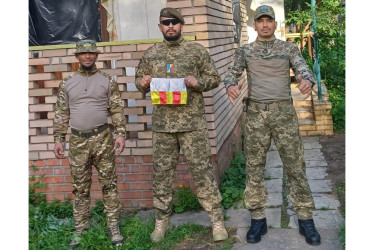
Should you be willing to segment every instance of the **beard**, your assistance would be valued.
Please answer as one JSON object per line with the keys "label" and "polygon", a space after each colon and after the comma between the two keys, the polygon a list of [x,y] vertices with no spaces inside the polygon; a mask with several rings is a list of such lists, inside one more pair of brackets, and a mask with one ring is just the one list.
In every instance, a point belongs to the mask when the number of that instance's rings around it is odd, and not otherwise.
{"label": "beard", "polygon": [[166,33],[163,33],[164,39],[167,41],[174,41],[178,40],[181,36],[181,30],[180,32],[173,36],[167,36]]}
{"label": "beard", "polygon": [[93,63],[89,66],[86,66],[82,64],[81,63],[81,68],[86,71],[91,71],[94,67],[95,63]]}

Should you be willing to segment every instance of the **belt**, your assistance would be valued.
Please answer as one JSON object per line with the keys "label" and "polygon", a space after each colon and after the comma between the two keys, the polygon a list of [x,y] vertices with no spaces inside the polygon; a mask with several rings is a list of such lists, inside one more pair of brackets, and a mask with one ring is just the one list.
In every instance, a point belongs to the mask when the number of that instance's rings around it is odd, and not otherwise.
{"label": "belt", "polygon": [[100,133],[106,129],[108,128],[108,124],[104,124],[94,129],[85,131],[77,130],[72,128],[71,130],[72,134],[78,136],[86,138],[90,138],[92,136],[96,135]]}
{"label": "belt", "polygon": [[249,106],[256,109],[257,110],[269,111],[270,110],[276,110],[280,108],[278,107],[293,103],[289,100],[285,100],[287,101],[283,101],[268,103],[260,103],[252,101],[249,101],[248,107]]}

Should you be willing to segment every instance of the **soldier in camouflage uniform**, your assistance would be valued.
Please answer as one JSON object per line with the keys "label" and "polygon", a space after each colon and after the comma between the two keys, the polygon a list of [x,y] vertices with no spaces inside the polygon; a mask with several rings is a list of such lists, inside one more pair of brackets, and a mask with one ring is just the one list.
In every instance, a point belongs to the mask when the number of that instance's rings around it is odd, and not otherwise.
{"label": "soldier in camouflage uniform", "polygon": [[[153,202],[156,212],[156,222],[155,229],[151,235],[152,241],[156,242],[162,240],[169,225],[169,217],[172,213],[171,206],[173,191],[174,175],[180,149],[181,149],[188,162],[194,178],[199,202],[208,213],[212,223],[214,241],[227,239],[228,235],[223,222],[223,210],[220,203],[222,199],[212,171],[211,150],[206,127],[204,99],[202,93],[215,88],[219,86],[220,78],[212,60],[204,47],[196,43],[185,41],[181,36],[184,20],[181,14],[173,8],[165,8],[160,11],[160,21],[159,28],[164,37],[164,41],[153,46],[146,51],[139,64],[136,74],[136,87],[143,93],[149,92],[152,78],[183,78],[187,87],[187,105],[154,105],[152,117],[154,174],[153,183]],[[173,65],[172,70],[167,71],[168,66]]]}
{"label": "soldier in camouflage uniform", "polygon": [[305,173],[305,163],[303,157],[303,143],[300,135],[297,116],[292,104],[289,69],[291,65],[299,82],[299,89],[306,98],[310,95],[315,82],[313,74],[302,57],[296,45],[275,38],[274,33],[277,26],[274,11],[270,6],[263,5],[257,8],[254,15],[254,22],[253,26],[258,35],[256,41],[238,48],[234,55],[233,60],[225,77],[224,83],[231,102],[239,96],[242,84],[237,84],[243,71],[246,70],[249,87],[245,132],[246,175],[247,175],[246,188],[244,194],[246,206],[251,212],[251,226],[247,234],[247,241],[256,244],[267,231],[265,212],[267,197],[267,192],[264,182],[264,172],[266,160],[266,154],[269,149],[272,137],[283,161],[285,173],[287,177],[290,192],[289,197],[298,216],[299,228],[301,234],[305,236],[307,243],[314,245],[320,244],[320,236],[316,230],[312,216],[314,208],[314,203]]}
{"label": "soldier in camouflage uniform", "polygon": [[[79,245],[82,232],[89,229],[90,205],[90,190],[93,164],[96,168],[99,176],[99,181],[102,185],[103,200],[107,221],[108,233],[114,245],[120,245],[124,243],[119,228],[119,220],[122,209],[118,194],[115,164],[115,148],[117,148],[117,155],[121,153],[125,146],[125,127],[126,123],[123,113],[123,107],[118,85],[111,76],[97,69],[95,62],[100,52],[96,47],[95,40],[82,40],[77,43],[77,49],[75,55],[80,64],[80,70],[64,79],[60,84],[55,108],[54,127],[54,137],[55,143],[54,152],[57,158],[64,158],[63,142],[70,122],[71,132],[69,155],[74,197],[74,215],[76,231],[69,246],[72,248]],[[107,122],[109,115],[114,126],[114,134],[119,137],[115,140]]]}

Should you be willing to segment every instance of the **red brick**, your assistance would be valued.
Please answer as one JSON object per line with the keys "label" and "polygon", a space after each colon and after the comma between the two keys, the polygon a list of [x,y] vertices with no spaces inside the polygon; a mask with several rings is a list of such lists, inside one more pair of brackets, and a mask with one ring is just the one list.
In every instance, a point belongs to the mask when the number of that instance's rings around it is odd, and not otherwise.
{"label": "red brick", "polygon": [[34,161],[33,164],[35,167],[44,167],[45,165],[45,160],[37,160],[39,161]]}
{"label": "red brick", "polygon": [[70,183],[70,185],[55,185],[53,186],[54,192],[71,192],[73,191],[73,187]]}
{"label": "red brick", "polygon": [[143,156],[143,162],[146,163],[153,163],[153,156],[151,155],[147,155],[149,156]]}
{"label": "red brick", "polygon": [[[29,174],[32,175],[36,176],[40,176],[44,174],[45,175],[52,175],[53,173],[53,172],[52,168],[48,168],[42,167],[44,168],[39,168],[36,170],[35,171],[30,168]],[[44,182],[44,178],[42,181]]]}
{"label": "red brick", "polygon": [[132,207],[131,202],[132,201],[125,200],[121,200],[122,205],[127,208]]}
{"label": "red brick", "polygon": [[68,175],[68,177],[71,173],[70,168],[66,167],[60,167],[58,168],[53,168],[53,174],[56,175]]}
{"label": "red brick", "polygon": [[49,177],[44,177],[42,180],[43,183],[63,183],[65,182],[65,178],[62,176],[47,176]]}
{"label": "red brick", "polygon": [[137,46],[137,50],[140,51],[144,51],[153,46],[154,46],[154,43],[150,44],[138,44]]}
{"label": "red brick", "polygon": [[153,199],[153,192],[151,191],[143,191],[143,198],[146,199]]}
{"label": "red brick", "polygon": [[129,173],[129,167],[127,166],[117,166],[116,171],[117,169],[117,173]]}
{"label": "red brick", "polygon": [[35,192],[40,193],[52,193],[53,191],[53,185],[48,185],[44,188],[35,188]]}
{"label": "red brick", "polygon": [[93,201],[97,200],[101,200],[103,199],[102,192],[100,192],[94,191],[96,192],[91,192],[91,198]]}
{"label": "red brick", "polygon": [[135,163],[135,157],[133,156],[127,156],[124,158],[124,162],[127,164],[131,164]]}
{"label": "red brick", "polygon": [[131,183],[131,190],[152,190],[152,184],[151,182],[148,182],[144,183]]}
{"label": "red brick", "polygon": [[65,196],[64,198],[64,194],[46,194],[46,200],[48,201],[52,201],[56,199],[60,200],[64,200]]}
{"label": "red brick", "polygon": [[32,58],[34,59],[29,59],[29,65],[40,65],[49,64],[50,59],[48,58]]}
{"label": "red brick", "polygon": [[123,52],[136,51],[136,45],[121,45],[117,46],[112,46],[112,52]]}
{"label": "red brick", "polygon": [[131,181],[147,181],[151,180],[149,174],[126,174],[125,176],[125,180],[126,182]]}
{"label": "red brick", "polygon": [[178,164],[176,168],[176,171],[188,171],[189,169],[188,165],[184,164]]}
{"label": "red brick", "polygon": [[139,203],[139,207],[144,207],[148,208],[153,207],[153,201],[151,200],[140,200]]}
{"label": "red brick", "polygon": [[120,191],[125,190],[130,190],[130,185],[127,183],[118,183],[117,185],[117,189]]}
{"label": "red brick", "polygon": [[49,57],[62,56],[66,56],[67,54],[67,50],[65,49],[58,49],[56,50],[46,50],[42,51],[42,56],[45,57]]}
{"label": "red brick", "polygon": [[121,60],[122,58],[122,54],[120,53],[112,53],[110,54],[100,54],[98,58],[98,61],[109,60]]}
{"label": "red brick", "polygon": [[93,183],[95,184],[91,184],[91,191],[102,191],[102,185],[100,184]]}
{"label": "red brick", "polygon": [[63,166],[69,166],[70,164],[69,163],[69,159],[67,158],[62,159],[60,161],[60,165]]}
{"label": "red brick", "polygon": [[142,165],[144,166],[140,165],[142,166],[131,166],[131,173],[138,173],[143,172],[143,173],[145,172],[152,173],[153,169],[153,166],[151,165]]}
{"label": "red brick", "polygon": [[180,8],[191,7],[192,5],[191,0],[186,0],[184,1],[170,1],[166,3],[167,7],[174,8]]}
{"label": "red brick", "polygon": [[139,192],[119,192],[119,194],[120,198],[129,199],[140,199],[141,197],[141,193]]}
{"label": "red brick", "polygon": [[176,180],[180,181],[183,180],[192,180],[193,178],[192,174],[190,173],[177,173],[176,178]]}

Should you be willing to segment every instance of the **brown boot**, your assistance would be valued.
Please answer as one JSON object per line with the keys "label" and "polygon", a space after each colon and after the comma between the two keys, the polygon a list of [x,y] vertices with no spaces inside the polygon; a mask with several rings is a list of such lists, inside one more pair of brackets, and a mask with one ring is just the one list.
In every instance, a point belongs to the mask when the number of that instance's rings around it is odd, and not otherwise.
{"label": "brown boot", "polygon": [[80,245],[81,238],[84,231],[88,231],[90,227],[89,222],[88,222],[82,227],[76,228],[76,230],[73,235],[72,237],[72,241],[69,244],[69,249],[73,249],[78,246]]}
{"label": "brown boot", "polygon": [[153,232],[152,232],[150,236],[152,241],[154,242],[158,242],[162,240],[164,238],[165,234],[169,227],[169,220],[168,218],[163,220],[157,220],[156,218],[155,228]]}
{"label": "brown boot", "polygon": [[124,239],[120,232],[119,225],[119,223],[117,222],[110,222],[108,226],[108,235],[111,239],[113,245],[116,246],[123,246],[124,242]]}
{"label": "brown boot", "polygon": [[226,240],[228,238],[228,234],[225,228],[224,223],[223,221],[215,221],[217,222],[213,222],[212,225],[213,237],[214,241],[219,241]]}

